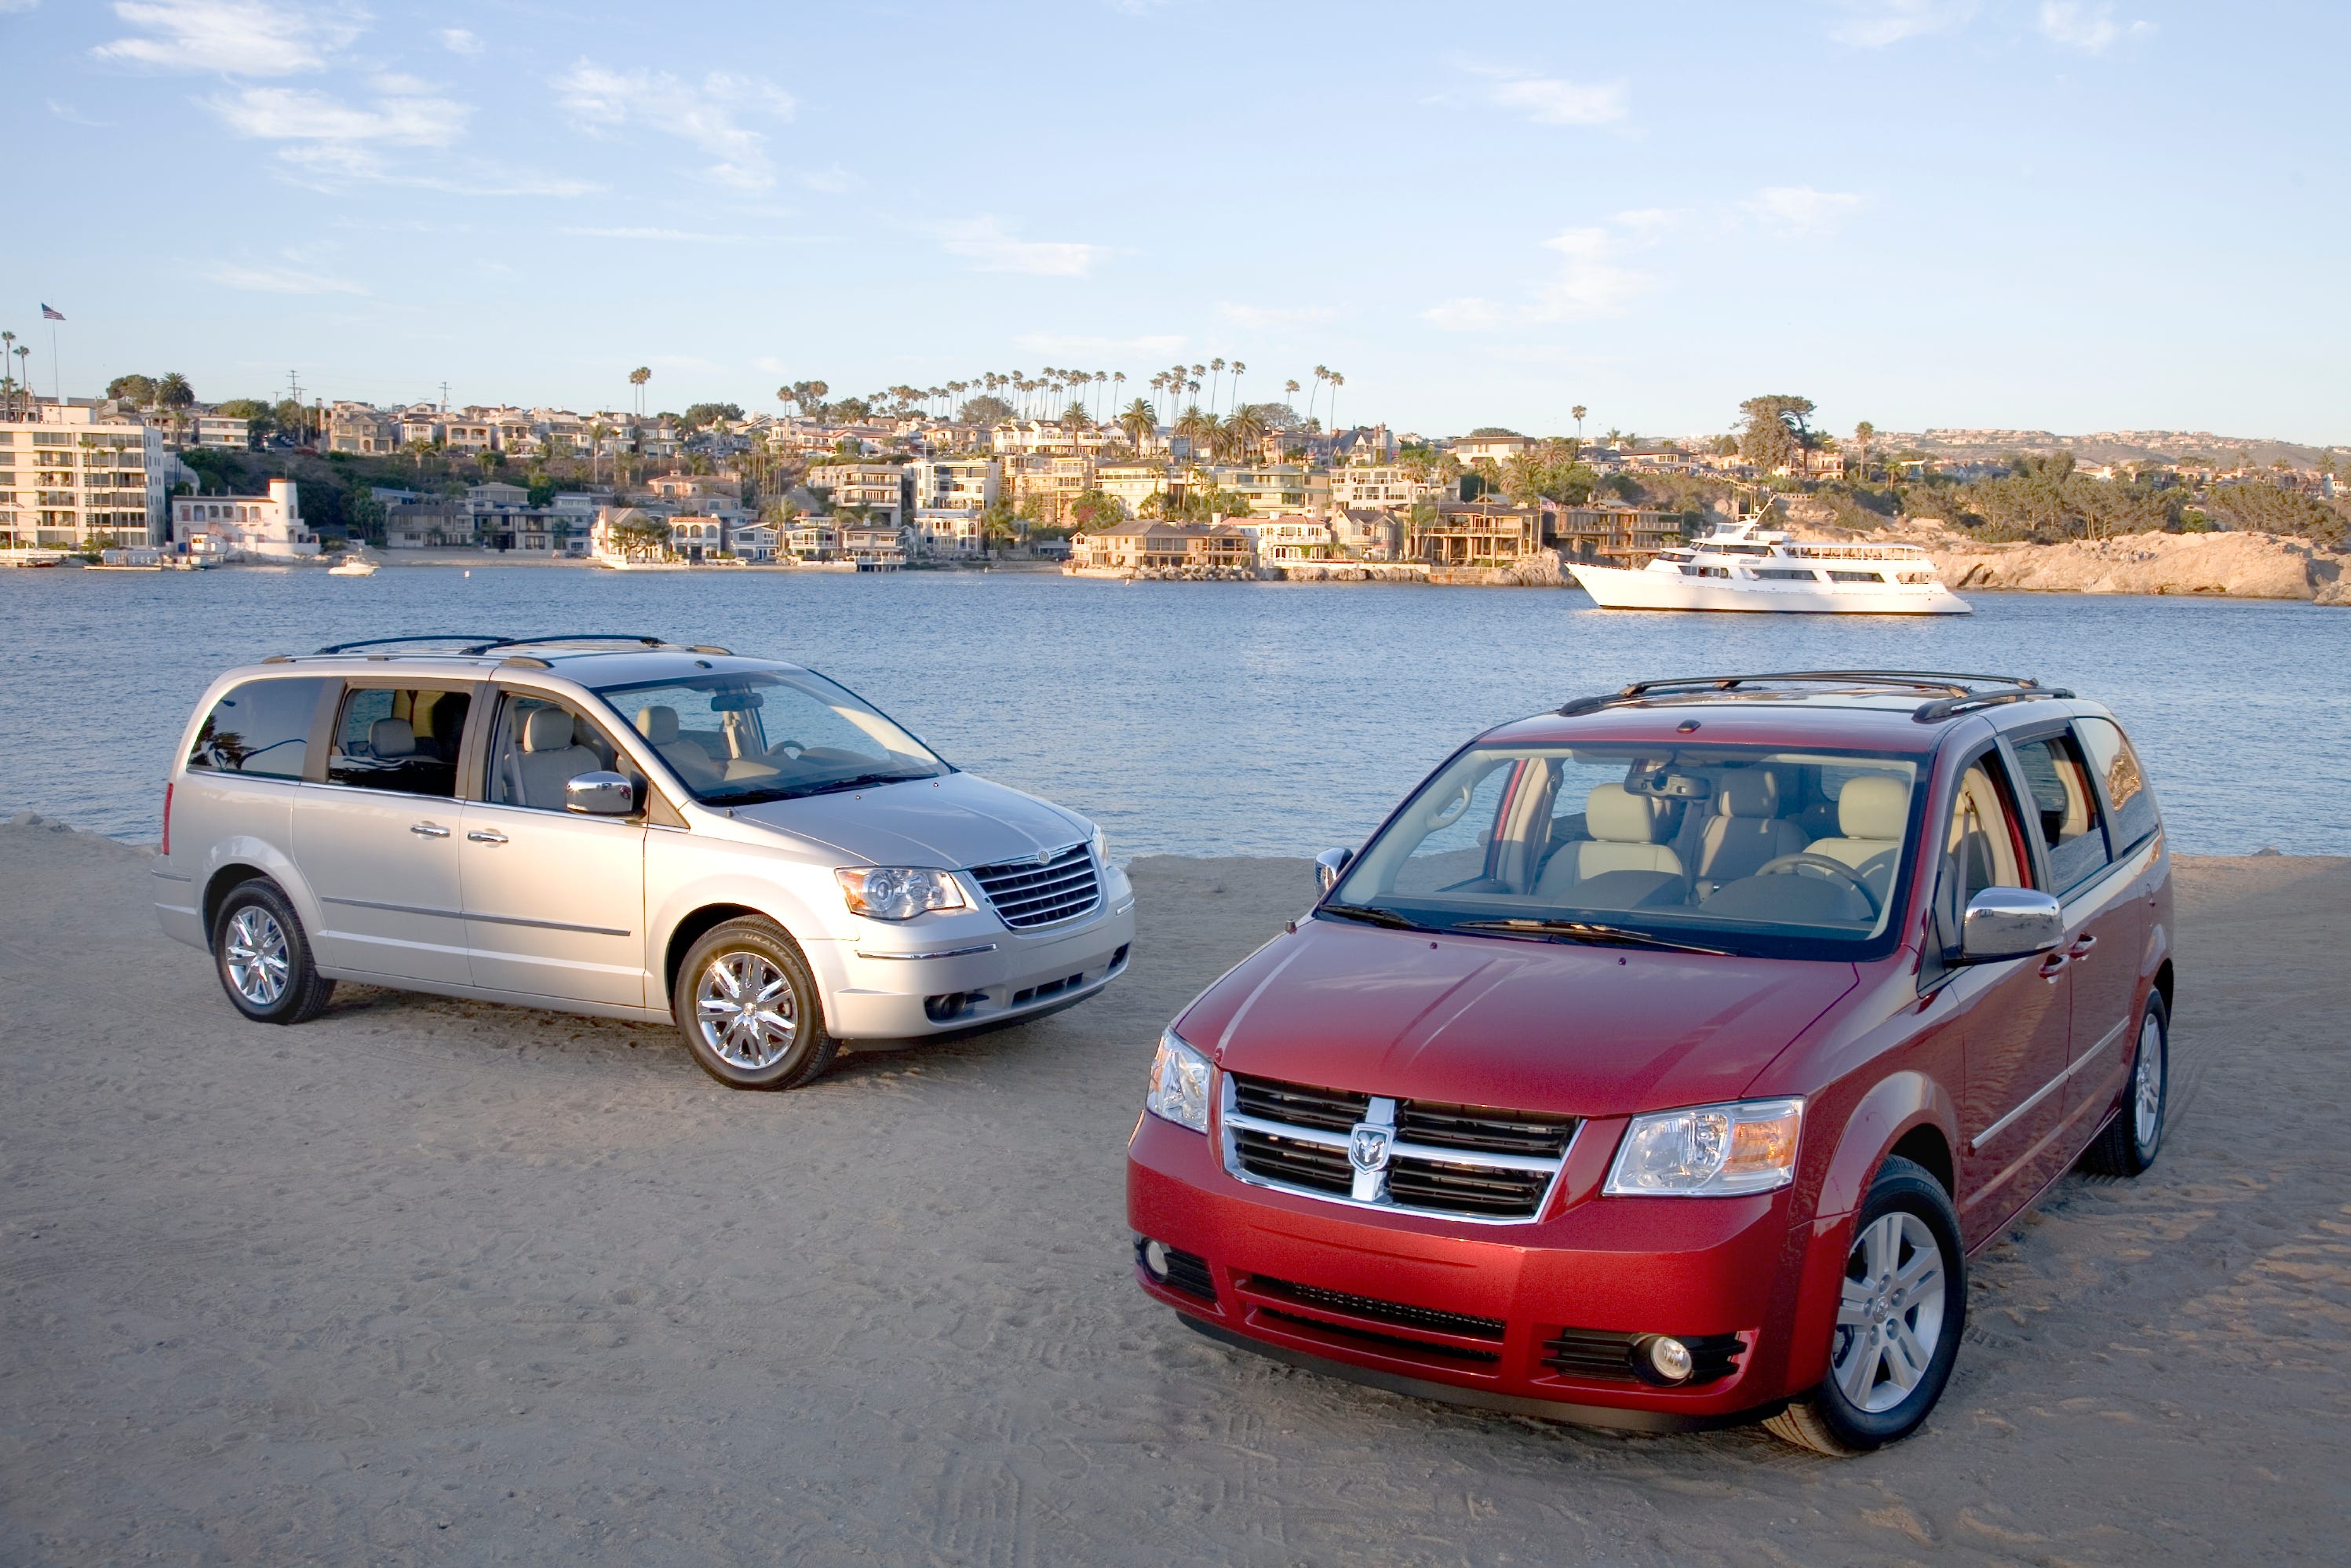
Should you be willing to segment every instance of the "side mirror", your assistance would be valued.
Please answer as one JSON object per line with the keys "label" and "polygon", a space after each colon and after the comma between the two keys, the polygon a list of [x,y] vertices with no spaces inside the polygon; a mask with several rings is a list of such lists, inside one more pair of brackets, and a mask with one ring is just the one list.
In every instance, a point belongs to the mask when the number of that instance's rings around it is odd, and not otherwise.
{"label": "side mirror", "polygon": [[1322,852],[1314,859],[1320,889],[1326,894],[1333,888],[1353,858],[1354,851],[1344,848],[1334,848]]}
{"label": "side mirror", "polygon": [[591,771],[570,778],[565,784],[566,810],[581,814],[626,817],[635,810],[635,790],[631,779],[618,772]]}
{"label": "side mirror", "polygon": [[1998,887],[1982,890],[1969,904],[1963,915],[1959,962],[1980,963],[2029,956],[2058,947],[2064,937],[2064,915],[2058,901],[2049,894],[2029,889]]}

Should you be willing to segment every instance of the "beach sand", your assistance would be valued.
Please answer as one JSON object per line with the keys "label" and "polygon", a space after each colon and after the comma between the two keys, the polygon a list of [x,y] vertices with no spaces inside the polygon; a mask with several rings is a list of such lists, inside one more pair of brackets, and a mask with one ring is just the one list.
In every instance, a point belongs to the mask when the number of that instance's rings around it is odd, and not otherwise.
{"label": "beach sand", "polygon": [[2351,1146],[2344,1130],[2351,862],[2277,857],[2181,862],[2176,1120],[2160,1163],[2136,1183],[2070,1177],[1975,1264],[1968,1344],[1939,1413],[1913,1441],[1853,1462],[1813,1458],[1753,1431],[1646,1438],[1492,1416],[1389,1396],[1223,1349],[1186,1331],[1131,1284],[1121,1162],[1156,1030],[1199,988],[1309,901],[1304,862],[1142,860],[1135,970],[1100,999],[1037,1025],[945,1047],[853,1057],[817,1087],[788,1096],[729,1093],[695,1070],[666,1030],[345,987],[326,1019],[291,1030],[244,1024],[220,997],[204,956],[155,933],[142,850],[21,823],[0,829],[0,1561],[1028,1563],[2103,1563],[2343,1561],[2351,1485]]}

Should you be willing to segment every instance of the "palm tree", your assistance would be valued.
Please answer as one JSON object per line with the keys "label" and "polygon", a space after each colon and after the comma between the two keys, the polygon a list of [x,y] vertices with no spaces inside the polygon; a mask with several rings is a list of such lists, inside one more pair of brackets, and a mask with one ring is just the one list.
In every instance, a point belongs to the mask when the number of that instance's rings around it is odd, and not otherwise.
{"label": "palm tree", "polygon": [[1297,391],[1301,390],[1301,384],[1294,379],[1288,379],[1284,382],[1285,404],[1294,407],[1294,395]]}
{"label": "palm tree", "polygon": [[1195,402],[1188,406],[1174,423],[1174,434],[1186,438],[1195,456],[1212,440],[1217,429],[1216,421]]}
{"label": "palm tree", "polygon": [[1250,404],[1238,404],[1224,423],[1226,435],[1231,449],[1245,454],[1251,452],[1263,442],[1269,428],[1262,415]]}
{"label": "palm tree", "polygon": [[1854,433],[1855,444],[1859,450],[1863,476],[1866,477],[1870,446],[1876,433],[1874,423],[1865,420],[1856,423]]}
{"label": "palm tree", "polygon": [[640,366],[631,371],[627,379],[635,390],[635,412],[641,419],[643,414],[643,390],[649,382],[652,373],[649,367]]}
{"label": "palm tree", "polygon": [[1582,443],[1582,427],[1588,412],[1586,407],[1579,403],[1572,407],[1571,413],[1577,425],[1577,439],[1580,449]]}
{"label": "palm tree", "polygon": [[1319,364],[1313,368],[1313,374],[1316,384],[1310,395],[1309,421],[1313,418],[1313,410],[1322,384],[1329,377],[1331,373],[1326,366]]}
{"label": "palm tree", "polygon": [[1140,452],[1145,437],[1155,430],[1157,423],[1156,414],[1151,404],[1139,396],[1131,402],[1118,419],[1117,423],[1125,434],[1131,445]]}
{"label": "palm tree", "polygon": [[1332,392],[1332,402],[1329,415],[1329,422],[1333,434],[1337,434],[1338,426],[1335,415],[1336,392],[1344,383],[1344,376],[1339,372],[1333,371],[1328,373],[1328,381]]}
{"label": "palm tree", "polygon": [[598,477],[601,459],[605,441],[611,434],[611,428],[601,421],[591,423],[589,433],[590,442],[591,467],[591,484]]}
{"label": "palm tree", "polygon": [[1217,382],[1226,368],[1226,361],[1220,356],[1210,361],[1210,413],[1214,413],[1217,402]]}
{"label": "palm tree", "polygon": [[1231,407],[1237,408],[1239,406],[1238,395],[1238,382],[1246,371],[1246,364],[1236,358],[1230,364],[1229,368],[1232,379],[1230,391],[1233,401]]}

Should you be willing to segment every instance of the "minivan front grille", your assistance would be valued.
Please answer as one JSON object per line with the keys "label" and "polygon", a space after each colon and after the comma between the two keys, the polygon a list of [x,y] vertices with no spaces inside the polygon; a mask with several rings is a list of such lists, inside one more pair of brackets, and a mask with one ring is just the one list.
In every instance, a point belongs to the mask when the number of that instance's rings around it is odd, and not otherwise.
{"label": "minivan front grille", "polygon": [[[1538,1218],[1579,1124],[1576,1117],[1384,1097],[1224,1073],[1220,1124],[1225,1165],[1229,1174],[1254,1184],[1356,1205],[1505,1223]],[[1374,1164],[1365,1170],[1350,1153],[1359,1130]]]}
{"label": "minivan front grille", "polygon": [[1100,884],[1090,847],[1079,844],[1037,858],[972,868],[970,873],[1004,924],[1011,929],[1026,929],[1066,921],[1090,913],[1101,904]]}

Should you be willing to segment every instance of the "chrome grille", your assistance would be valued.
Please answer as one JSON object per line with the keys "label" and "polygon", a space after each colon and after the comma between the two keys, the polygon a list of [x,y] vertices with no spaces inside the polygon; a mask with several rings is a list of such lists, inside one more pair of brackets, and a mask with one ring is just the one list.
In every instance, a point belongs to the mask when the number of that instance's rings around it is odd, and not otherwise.
{"label": "chrome grille", "polygon": [[[1223,1073],[1220,1124],[1224,1162],[1228,1174],[1254,1184],[1356,1206],[1436,1214],[1491,1223],[1520,1223],[1539,1218],[1579,1124],[1575,1117],[1376,1096]],[[1368,1172],[1353,1163],[1349,1149],[1356,1133],[1364,1129],[1386,1137],[1385,1162]]]}
{"label": "chrome grille", "polygon": [[971,873],[1004,925],[1015,930],[1054,924],[1089,914],[1099,905],[1101,894],[1099,880],[1089,847],[1082,843],[1051,852],[1041,861],[1035,858],[972,868]]}

